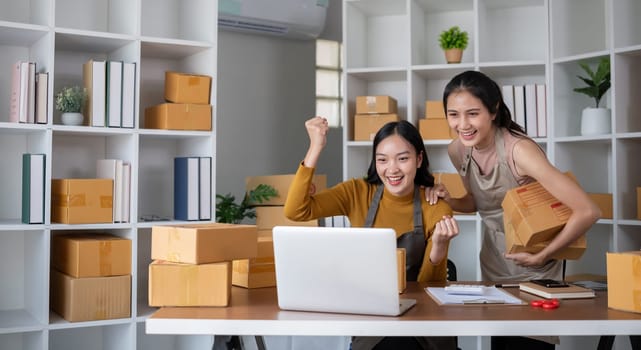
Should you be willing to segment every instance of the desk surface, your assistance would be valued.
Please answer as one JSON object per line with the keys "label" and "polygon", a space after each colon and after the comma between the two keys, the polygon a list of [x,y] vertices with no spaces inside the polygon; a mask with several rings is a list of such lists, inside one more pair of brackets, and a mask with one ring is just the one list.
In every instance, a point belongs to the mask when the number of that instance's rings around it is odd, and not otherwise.
{"label": "desk surface", "polygon": [[[607,307],[607,293],[597,292],[597,298],[587,299],[563,300],[559,309],[546,310],[525,305],[457,305],[439,306],[423,289],[426,285],[408,282],[408,289],[401,297],[417,299],[417,305],[399,317],[373,316],[291,311],[283,311],[278,308],[275,288],[246,289],[233,287],[231,305],[223,308],[196,307],[176,308],[161,308],[146,320],[146,332],[152,334],[208,334],[267,335],[368,336],[435,336],[540,335],[620,335],[641,334],[641,314],[612,310]],[[515,288],[508,288],[507,290],[528,302],[538,298]]]}

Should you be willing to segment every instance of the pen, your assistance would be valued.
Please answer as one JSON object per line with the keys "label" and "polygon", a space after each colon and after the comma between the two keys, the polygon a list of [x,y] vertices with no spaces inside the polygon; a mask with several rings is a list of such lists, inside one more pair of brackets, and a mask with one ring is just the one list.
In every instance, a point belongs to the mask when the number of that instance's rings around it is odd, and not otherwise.
{"label": "pen", "polygon": [[519,284],[517,283],[513,283],[515,284],[495,284],[495,287],[500,288],[512,288],[519,287]]}

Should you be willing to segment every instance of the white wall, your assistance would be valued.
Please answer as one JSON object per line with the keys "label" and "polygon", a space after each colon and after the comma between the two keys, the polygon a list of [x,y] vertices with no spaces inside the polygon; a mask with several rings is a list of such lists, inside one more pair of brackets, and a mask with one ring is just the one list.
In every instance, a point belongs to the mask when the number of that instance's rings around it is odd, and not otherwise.
{"label": "white wall", "polygon": [[[216,192],[220,194],[230,193],[241,199],[245,191],[244,178],[249,176],[293,173],[304,156],[308,145],[308,139],[303,122],[315,114],[315,42],[286,39],[271,36],[251,35],[219,30],[218,42],[217,113],[217,157]],[[330,132],[328,145],[319,163],[317,173],[327,174],[329,186],[342,180],[342,129],[335,129]],[[334,40],[341,40],[340,0],[331,0],[328,15],[329,24],[322,36]]]}

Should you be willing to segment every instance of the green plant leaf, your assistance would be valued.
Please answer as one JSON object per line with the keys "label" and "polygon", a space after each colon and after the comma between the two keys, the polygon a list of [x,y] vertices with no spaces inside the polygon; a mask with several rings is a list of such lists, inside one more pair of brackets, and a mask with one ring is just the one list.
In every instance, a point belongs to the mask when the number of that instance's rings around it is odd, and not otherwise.
{"label": "green plant leaf", "polygon": [[584,94],[594,99],[596,107],[598,108],[601,99],[609,89],[611,86],[610,65],[610,61],[608,56],[600,60],[594,72],[589,65],[581,61],[579,65],[584,72],[586,73],[587,77],[583,76],[576,76],[588,86],[584,87],[574,88],[573,91]]}
{"label": "green plant leaf", "polygon": [[240,204],[236,203],[236,197],[230,194],[223,195],[219,194],[216,195],[216,218],[217,222],[239,224],[245,218],[256,218],[255,210],[248,204],[251,202],[256,202],[260,203],[278,195],[276,189],[271,186],[264,184],[260,184],[254,189],[249,191],[244,197]]}

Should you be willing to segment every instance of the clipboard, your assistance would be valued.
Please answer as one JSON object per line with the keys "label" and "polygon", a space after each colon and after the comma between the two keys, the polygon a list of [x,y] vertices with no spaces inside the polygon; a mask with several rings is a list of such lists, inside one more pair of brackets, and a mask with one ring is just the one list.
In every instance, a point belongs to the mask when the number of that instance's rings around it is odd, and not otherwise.
{"label": "clipboard", "polygon": [[490,305],[503,306],[528,305],[528,303],[500,288],[492,286],[488,286],[485,290],[483,295],[472,295],[448,294],[443,287],[429,287],[425,288],[426,293],[439,305],[454,306],[454,305],[465,306],[475,306]]}

